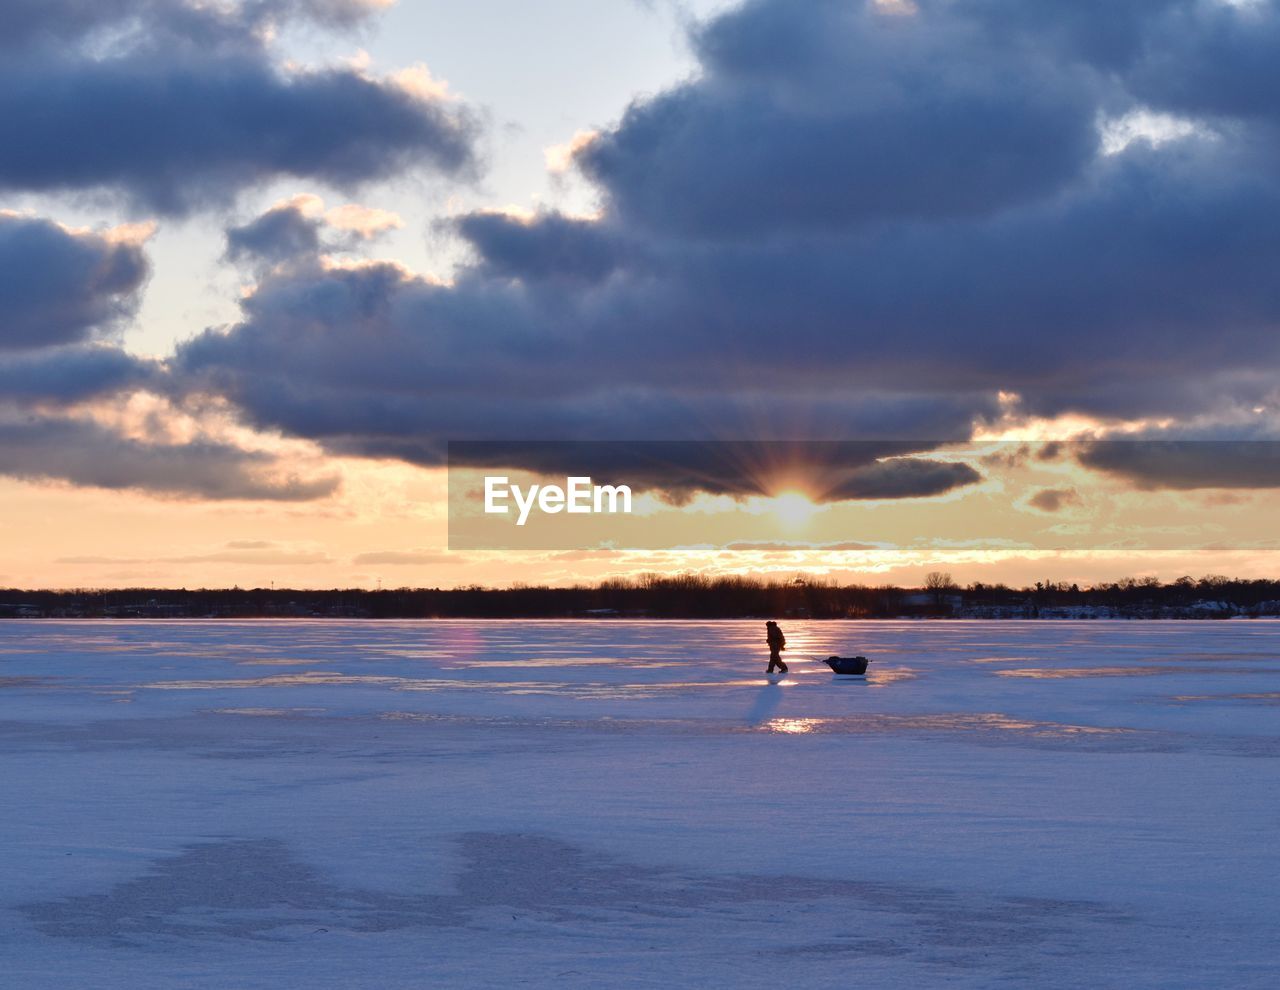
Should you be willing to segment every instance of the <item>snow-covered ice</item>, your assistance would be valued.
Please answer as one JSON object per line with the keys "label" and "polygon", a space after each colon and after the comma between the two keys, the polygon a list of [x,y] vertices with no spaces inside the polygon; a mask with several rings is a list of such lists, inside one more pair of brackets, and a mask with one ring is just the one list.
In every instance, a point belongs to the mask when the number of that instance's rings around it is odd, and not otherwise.
{"label": "snow-covered ice", "polygon": [[[1280,622],[785,622],[791,676],[768,684],[760,622],[0,621],[0,984],[17,988],[414,988],[434,986],[1272,987],[1280,984],[1280,761]],[[805,653],[872,656],[866,680],[837,678]]]}

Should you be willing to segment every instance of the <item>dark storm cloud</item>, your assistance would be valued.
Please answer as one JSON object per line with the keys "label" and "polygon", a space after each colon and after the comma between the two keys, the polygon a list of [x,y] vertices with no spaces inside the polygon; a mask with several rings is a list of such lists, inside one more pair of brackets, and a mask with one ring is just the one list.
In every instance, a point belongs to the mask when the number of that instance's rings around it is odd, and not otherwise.
{"label": "dark storm cloud", "polygon": [[315,265],[323,252],[354,250],[402,223],[395,213],[350,204],[325,212],[323,201],[315,195],[302,194],[272,207],[251,220],[227,228],[225,258],[237,262],[247,262],[257,268],[301,260]]}
{"label": "dark storm cloud", "polygon": [[[403,457],[427,440],[492,436],[619,437],[947,437],[979,415],[995,415],[997,388],[1020,392],[1030,410],[1173,411],[1216,398],[1204,376],[1274,364],[1280,339],[1266,332],[1280,315],[1272,274],[1280,264],[1280,208],[1228,177],[1212,177],[1197,154],[1157,169],[1159,152],[1139,149],[1098,167],[1097,182],[1059,201],[980,223],[881,232],[874,238],[791,239],[708,250],[664,243],[644,265],[624,267],[582,289],[545,289],[547,278],[495,277],[488,257],[450,286],[434,284],[391,265],[295,270],[266,278],[244,303],[245,318],[229,335],[206,333],[182,349],[178,363],[244,407],[252,421],[311,437],[367,437],[369,453]],[[951,428],[911,417],[930,408],[952,414]]]}
{"label": "dark storm cloud", "polygon": [[[999,44],[1029,47],[1062,58],[1077,60],[1112,71],[1127,70],[1148,44],[1154,25],[1171,10],[1184,10],[1196,4],[1182,0],[1126,0],[1122,4],[1109,0],[1039,0],[1035,3],[1023,3],[1016,0],[964,0],[961,8],[966,16]],[[917,0],[918,5],[930,18],[945,10],[952,0]]]}
{"label": "dark storm cloud", "polygon": [[476,250],[487,270],[497,276],[535,280],[544,278],[577,279],[589,282],[598,281],[617,269],[624,261],[625,246],[597,223],[569,218],[551,212],[526,222],[501,213],[473,212],[455,220],[455,228]]}
{"label": "dark storm cloud", "polygon": [[1016,48],[1026,57],[1039,57],[1060,65],[1086,66],[1101,72],[1117,86],[1107,100],[1107,109],[1122,107],[1125,98],[1153,109],[1204,118],[1280,120],[1280,105],[1271,97],[1280,83],[1280,67],[1274,55],[1280,43],[1280,7],[1272,0],[1125,0],[1039,0],[1035,4],[1009,0],[916,0],[927,20],[944,22],[958,15],[995,48]]}
{"label": "dark storm cloud", "polygon": [[297,204],[286,203],[272,208],[245,224],[227,229],[227,256],[233,260],[249,258],[277,262],[300,256],[317,254],[321,247],[320,233],[323,227],[323,219],[310,216]]}
{"label": "dark storm cloud", "polygon": [[390,80],[376,79],[348,66],[298,70],[279,64],[264,37],[275,18],[294,15],[327,21],[348,19],[367,5],[335,2],[246,4],[228,7],[179,3],[109,4],[91,27],[110,27],[122,36],[98,47],[88,35],[80,45],[31,45],[10,53],[0,63],[0,188],[43,192],[104,188],[119,190],[150,209],[171,213],[229,199],[244,186],[289,176],[348,186],[422,166],[447,175],[465,175],[474,165],[475,116],[465,107]]}
{"label": "dark storm cloud", "polygon": [[801,490],[819,502],[865,499],[893,499],[933,496],[980,481],[982,477],[969,465],[901,455],[935,449],[939,443],[890,441],[809,441],[509,442],[450,443],[449,466],[494,469],[522,469],[546,476],[588,476],[597,484],[625,484],[637,491],[654,491],[679,504],[699,492],[734,496],[772,495],[784,490]]}
{"label": "dark storm cloud", "polygon": [[982,476],[968,464],[916,458],[895,458],[876,463],[850,473],[844,483],[827,494],[830,500],[875,499],[892,499],[935,496],[982,481]]}
{"label": "dark storm cloud", "polygon": [[72,346],[51,348],[0,356],[0,398],[22,403],[44,403],[68,405],[146,386],[161,379],[162,370],[155,362],[137,358],[117,348],[104,346]]}
{"label": "dark storm cloud", "polygon": [[251,56],[151,55],[97,61],[44,59],[37,64],[0,66],[0,184],[11,189],[50,191],[104,187],[119,187],[153,210],[176,213],[206,202],[226,199],[243,186],[288,175],[344,186],[391,175],[414,164],[426,164],[446,173],[461,173],[472,163],[470,119],[464,113],[345,68],[286,73]]}
{"label": "dark storm cloud", "polygon": [[[526,220],[481,211],[454,220],[475,258],[444,285],[390,264],[336,267],[312,258],[262,277],[230,332],[206,332],[181,347],[174,364],[187,389],[227,396],[253,425],[316,439],[337,452],[438,464],[449,439],[953,438],[1007,409],[1030,413],[1184,417],[1248,405],[1275,391],[1280,353],[1280,175],[1267,151],[1273,97],[1250,95],[1247,83],[1217,78],[1199,109],[1177,91],[1175,67],[1183,59],[1200,74],[1203,50],[1220,73],[1263,84],[1271,68],[1257,54],[1276,17],[1274,4],[1240,10],[1182,0],[1127,4],[920,1],[918,14],[902,17],[835,0],[766,0],[723,14],[693,34],[701,72],[660,94],[637,101],[575,158],[600,191],[603,213],[590,221],[547,212]],[[1142,137],[1104,152],[1097,124],[1138,112],[1196,113],[1190,133],[1166,142]],[[906,490],[973,483],[961,464],[913,468]],[[849,491],[894,490],[901,478],[885,474]]]}
{"label": "dark storm cloud", "polygon": [[[660,324],[633,334],[625,320],[612,335],[595,334],[580,315],[571,294],[551,293],[544,312],[542,298],[510,280],[474,274],[446,287],[411,275],[393,264],[351,267],[296,266],[268,275],[243,305],[246,318],[229,333],[207,331],[180,347],[173,365],[190,390],[221,394],[237,404],[252,424],[318,440],[334,452],[438,464],[443,460],[445,441],[519,436],[556,437],[564,440],[733,437],[772,439],[861,437],[954,439],[966,435],[974,414],[995,414],[995,399],[984,395],[884,394],[873,389],[818,393],[794,381],[778,381],[779,364],[771,357],[759,367],[725,365],[714,374],[702,365],[672,361],[668,333]],[[602,313],[612,300],[600,298]]]}
{"label": "dark storm cloud", "polygon": [[[760,395],[708,393],[703,395],[608,393],[589,383],[563,384],[558,394],[494,403],[492,385],[470,383],[439,389],[435,396],[371,396],[359,391],[331,392],[336,408],[327,412],[306,396],[283,396],[281,379],[264,376],[253,382],[238,378],[236,385],[252,387],[244,408],[251,402],[259,426],[274,423],[319,441],[336,454],[399,459],[427,466],[445,462],[446,442],[497,436],[561,436],[551,447],[564,447],[576,440],[597,441],[600,437],[638,438],[655,435],[686,438],[748,434],[761,439],[736,444],[743,449],[773,443],[802,445],[781,438],[806,436],[917,437],[966,436],[970,418],[995,409],[978,396],[949,401],[878,393],[815,400],[806,395],[775,394],[762,401]],[[689,464],[705,478],[721,460],[701,461],[712,456],[703,441],[688,441],[695,454],[674,461]],[[524,452],[517,463],[552,471],[570,467],[570,457],[561,451],[554,460]],[[903,450],[930,449],[937,441],[897,442]],[[187,380],[214,381],[207,371]],[[717,441],[710,446],[734,447],[734,441]],[[737,477],[743,468],[734,466],[727,473]],[[616,462],[635,468],[634,458]],[[669,464],[662,473],[669,477],[674,469]],[[661,442],[677,446],[682,440]]]}
{"label": "dark storm cloud", "polygon": [[604,188],[615,214],[632,224],[705,236],[742,236],[777,230],[836,230],[884,219],[933,219],[979,215],[1052,193],[1080,174],[1097,149],[1097,82],[1087,66],[1051,61],[1032,48],[986,46],[969,18],[944,8],[911,22],[847,0],[810,0],[804,3],[752,2],[693,34],[704,78],[631,105],[619,124],[577,153],[578,165]]}
{"label": "dark storm cloud", "polygon": [[[1255,135],[1240,130],[1261,113],[1278,113],[1274,34],[1280,21],[1274,3],[1240,10],[1212,3],[922,3],[919,17],[884,16],[870,6],[815,0],[809,3],[753,2],[716,20],[695,35],[705,71],[693,81],[633,105],[619,123],[581,150],[577,161],[602,187],[615,216],[640,227],[746,240],[743,245],[667,254],[691,288],[683,316],[694,326],[731,325],[740,340],[769,339],[769,328],[786,327],[786,341],[840,365],[857,365],[889,387],[1003,387],[1023,394],[1026,411],[1051,415],[1073,409],[1122,416],[1205,408],[1245,386],[1223,374],[1261,361],[1274,367],[1280,303],[1272,274],[1280,263],[1280,198],[1274,163],[1256,155]],[[1144,107],[1173,112],[1211,112],[1224,133],[1153,148],[1141,140],[1113,158],[1097,155],[1094,121]],[[1212,70],[1242,81],[1206,80],[1198,105],[1177,95],[1183,59],[1203,78]]]}
{"label": "dark storm cloud", "polygon": [[170,443],[145,443],[120,435],[100,425],[83,420],[61,419],[29,419],[18,422],[0,422],[0,474],[31,480],[63,480],[79,486],[138,490],[153,494],[182,498],[299,501],[325,497],[337,490],[338,480],[334,475],[306,479],[280,473],[275,457],[214,442]]}
{"label": "dark storm cloud", "polygon": [[140,7],[136,0],[7,0],[0,8],[0,50],[37,42],[76,38],[105,24],[121,20]]}
{"label": "dark storm cloud", "polygon": [[1124,479],[1142,489],[1261,489],[1280,488],[1280,442],[1267,440],[1104,440],[1072,446],[1079,462],[1087,467]]}
{"label": "dark storm cloud", "polygon": [[141,389],[170,393],[174,387],[164,365],[91,338],[111,328],[133,310],[149,268],[140,243],[145,231],[124,229],[99,233],[68,229],[42,218],[0,212],[0,414],[21,413],[22,419],[0,419],[0,474],[27,479],[50,479],[112,489],[134,489],[167,496],[225,499],[301,500],[323,497],[337,488],[335,476],[302,479],[284,474],[274,458],[217,442],[143,444],[88,420],[32,415],[30,411],[116,398]]}
{"label": "dark storm cloud", "polygon": [[1274,96],[1280,86],[1280,8],[1271,0],[1234,7],[1222,2],[1164,4],[1128,69],[1128,81],[1135,94],[1155,107],[1199,116],[1267,122],[1273,128],[1280,123],[1280,104]]}
{"label": "dark storm cloud", "polygon": [[83,39],[86,35],[105,28],[126,29],[139,27],[139,21],[172,29],[203,26],[203,35],[253,37],[269,27],[285,20],[307,20],[339,27],[352,26],[374,13],[382,5],[368,0],[253,0],[227,5],[199,4],[186,0],[7,0],[0,8],[0,48]]}
{"label": "dark storm cloud", "polygon": [[0,350],[46,346],[86,340],[99,330],[108,329],[133,310],[150,269],[138,238],[119,238],[109,234],[69,230],[44,218],[0,212]]}

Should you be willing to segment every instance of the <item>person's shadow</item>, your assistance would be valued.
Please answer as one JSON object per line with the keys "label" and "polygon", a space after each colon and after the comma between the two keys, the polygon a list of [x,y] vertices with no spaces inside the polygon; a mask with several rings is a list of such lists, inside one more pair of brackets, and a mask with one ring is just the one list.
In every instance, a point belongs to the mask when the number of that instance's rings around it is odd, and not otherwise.
{"label": "person's shadow", "polygon": [[755,700],[747,714],[746,719],[748,724],[754,726],[762,724],[772,718],[780,703],[783,692],[778,682],[771,680],[760,688]]}

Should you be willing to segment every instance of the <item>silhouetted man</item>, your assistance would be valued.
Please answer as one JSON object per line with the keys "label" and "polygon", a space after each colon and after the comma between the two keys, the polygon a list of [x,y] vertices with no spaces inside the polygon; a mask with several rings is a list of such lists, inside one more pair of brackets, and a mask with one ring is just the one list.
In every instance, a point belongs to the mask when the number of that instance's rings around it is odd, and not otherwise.
{"label": "silhouetted man", "polygon": [[787,666],[780,657],[780,651],[785,649],[786,641],[782,631],[775,621],[770,620],[766,622],[767,639],[770,655],[767,673],[773,673],[776,666],[781,673],[785,673],[789,670]]}

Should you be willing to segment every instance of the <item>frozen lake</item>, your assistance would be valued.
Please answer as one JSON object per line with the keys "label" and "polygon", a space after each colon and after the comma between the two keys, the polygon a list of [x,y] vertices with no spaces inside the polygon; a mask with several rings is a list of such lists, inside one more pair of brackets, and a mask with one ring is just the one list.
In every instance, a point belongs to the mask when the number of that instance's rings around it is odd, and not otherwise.
{"label": "frozen lake", "polygon": [[[1280,622],[785,622],[791,675],[769,684],[761,622],[307,621],[0,621],[0,971],[19,988],[418,988],[432,986],[1275,987],[1280,981]],[[807,654],[864,653],[875,660],[865,681],[835,678]]]}

